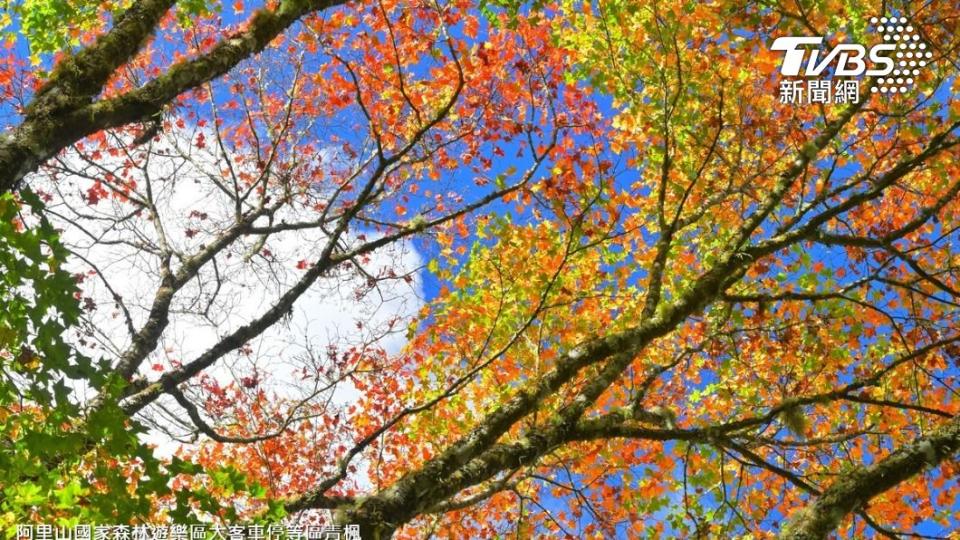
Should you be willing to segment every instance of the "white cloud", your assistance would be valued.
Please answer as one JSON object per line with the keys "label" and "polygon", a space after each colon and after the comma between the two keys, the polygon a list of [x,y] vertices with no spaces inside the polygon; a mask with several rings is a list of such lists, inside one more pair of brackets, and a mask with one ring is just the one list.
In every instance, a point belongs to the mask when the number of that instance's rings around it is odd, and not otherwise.
{"label": "white cloud", "polygon": [[[123,300],[137,329],[146,321],[159,278],[159,258],[148,249],[164,241],[186,257],[195,253],[234,220],[234,202],[213,181],[225,168],[214,153],[191,148],[189,135],[173,140],[168,135],[168,149],[180,146],[185,155],[167,157],[151,156],[141,171],[126,167],[127,179],[136,181],[136,191],[144,193],[149,183],[162,223],[153,223],[146,212],[134,213],[137,207],[112,196],[91,205],[85,200],[95,180],[62,171],[55,179],[40,174],[31,185],[54,195],[48,206],[61,216],[56,225],[64,230],[63,241],[100,269],[113,291]],[[386,279],[370,290],[366,278],[353,270],[338,269],[320,280],[297,301],[290,315],[250,343],[252,354],[227,356],[206,372],[226,384],[237,369],[248,373],[253,365],[270,375],[270,388],[293,399],[310,391],[294,374],[311,354],[323,353],[331,342],[341,347],[381,338],[376,344],[394,354],[403,347],[406,320],[420,309],[422,294],[418,270],[424,261],[410,243],[398,243],[372,253],[362,266],[371,274],[385,276],[390,268],[398,277],[411,272],[410,279]],[[214,344],[223,336],[257,317],[305,272],[297,262],[315,260],[326,239],[317,229],[277,233],[260,245],[258,237],[243,237],[208,265],[178,293],[158,349],[141,365],[141,373],[155,379],[154,363],[169,370],[171,361],[188,362]],[[130,343],[123,312],[114,305],[113,295],[97,276],[87,276],[82,288],[98,307],[89,314],[97,345],[86,349],[92,354],[114,357]],[[66,168],[100,179],[109,172],[120,177],[125,169],[123,156],[103,158],[94,166],[73,155],[64,159]],[[305,205],[291,205],[278,212],[275,222],[311,219],[318,211]],[[159,445],[160,454],[170,454],[176,446],[167,436],[154,430],[147,439]],[[332,400],[343,405],[357,399],[350,385],[339,385]],[[70,270],[88,271],[87,263],[74,258]],[[344,240],[351,245],[364,231],[354,231]],[[384,331],[395,318],[393,333]],[[365,231],[371,240],[376,233]]]}

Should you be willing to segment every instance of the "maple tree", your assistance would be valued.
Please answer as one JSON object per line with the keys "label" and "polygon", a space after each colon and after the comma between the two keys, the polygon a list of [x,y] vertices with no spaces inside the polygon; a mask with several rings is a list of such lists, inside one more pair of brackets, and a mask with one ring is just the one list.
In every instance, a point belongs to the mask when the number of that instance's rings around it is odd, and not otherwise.
{"label": "maple tree", "polygon": [[[0,296],[7,308],[0,318],[0,526],[13,535],[19,522],[266,522],[295,518],[360,527],[362,538],[542,536],[593,537],[840,537],[938,535],[955,528],[960,437],[957,237],[960,141],[957,6],[950,2],[655,2],[319,2],[284,0],[258,5],[146,0],[70,4],[37,0],[9,5],[1,22],[11,25],[0,71],[1,109],[12,120],[0,143]],[[907,17],[930,54],[910,93],[881,96],[864,80],[858,97],[841,104],[799,106],[778,101],[780,55],[768,43],[782,35],[826,36],[828,43],[876,42],[871,16]],[[177,447],[165,458],[146,442],[158,436]],[[324,315],[336,322],[336,335],[316,335]]]}

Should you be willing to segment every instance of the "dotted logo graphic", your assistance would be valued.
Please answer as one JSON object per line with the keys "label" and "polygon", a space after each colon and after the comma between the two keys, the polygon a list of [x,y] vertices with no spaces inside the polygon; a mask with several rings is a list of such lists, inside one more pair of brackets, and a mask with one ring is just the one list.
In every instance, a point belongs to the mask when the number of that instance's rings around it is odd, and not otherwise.
{"label": "dotted logo graphic", "polygon": [[908,25],[908,19],[904,17],[872,17],[870,22],[882,36],[884,41],[896,45],[895,60],[895,67],[890,77],[883,77],[876,79],[876,85],[871,87],[871,92],[875,92],[895,94],[907,92],[914,83],[914,77],[920,74],[920,69],[926,66],[933,53],[929,51],[912,25]]}

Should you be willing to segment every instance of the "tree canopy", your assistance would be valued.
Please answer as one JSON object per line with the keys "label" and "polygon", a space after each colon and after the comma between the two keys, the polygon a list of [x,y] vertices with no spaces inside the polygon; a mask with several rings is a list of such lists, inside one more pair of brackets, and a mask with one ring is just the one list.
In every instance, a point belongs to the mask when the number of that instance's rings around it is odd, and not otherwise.
{"label": "tree canopy", "polygon": [[[960,375],[960,85],[957,2],[731,1],[291,0],[222,3],[202,0],[15,0],[0,11],[4,51],[0,59],[0,321],[0,526],[8,537],[22,536],[21,524],[310,524],[357,528],[363,539],[540,537],[603,538],[944,538],[959,527]],[[894,78],[846,75],[835,65],[818,75],[787,77],[773,40],[787,35],[823,38],[812,66],[849,61],[830,52],[887,43]],[[796,83],[835,99],[800,103],[783,95]]]}

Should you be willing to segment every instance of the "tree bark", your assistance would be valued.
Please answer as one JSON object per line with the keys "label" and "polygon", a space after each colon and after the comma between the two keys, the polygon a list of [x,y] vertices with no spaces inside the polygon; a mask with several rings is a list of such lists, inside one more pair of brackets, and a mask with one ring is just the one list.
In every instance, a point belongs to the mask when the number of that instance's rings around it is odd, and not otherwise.
{"label": "tree bark", "polygon": [[253,15],[244,30],[222,40],[205,54],[173,65],[166,73],[138,88],[109,99],[95,100],[110,76],[138,52],[165,13],[175,4],[175,0],[140,0],[120,16],[113,28],[90,46],[61,62],[27,106],[23,122],[0,140],[0,193],[16,190],[23,178],[63,149],[91,134],[153,117],[180,94],[223,75],[243,60],[261,51],[275,38],[306,14],[346,3],[350,0],[283,0],[275,10],[262,9]]}
{"label": "tree bark", "polygon": [[960,452],[960,416],[956,416],[931,433],[918,438],[912,443],[899,449],[870,467],[861,469],[842,477],[827,489],[809,505],[798,512],[786,525],[778,537],[784,540],[818,540],[826,538],[839,524],[846,515],[864,506],[873,498],[921,472],[926,468],[935,466]]}

